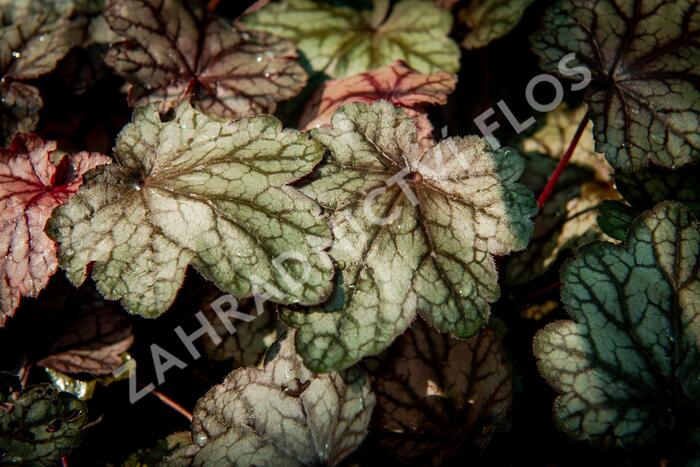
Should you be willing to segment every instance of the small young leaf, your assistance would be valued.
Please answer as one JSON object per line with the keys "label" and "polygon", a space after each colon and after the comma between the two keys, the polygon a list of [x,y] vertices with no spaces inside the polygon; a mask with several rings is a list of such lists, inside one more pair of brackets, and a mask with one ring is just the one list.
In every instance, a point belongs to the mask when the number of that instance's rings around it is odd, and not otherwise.
{"label": "small young leaf", "polygon": [[58,391],[49,385],[43,384],[32,388],[15,400],[11,399],[0,408],[0,465],[52,465],[79,444],[82,436],[81,429],[87,421],[87,411],[84,403],[67,393]]}
{"label": "small young leaf", "polygon": [[43,104],[37,88],[18,82],[38,77],[53,70],[59,60],[64,57],[74,43],[67,17],[68,12],[62,15],[55,14],[51,12],[28,8],[19,1],[0,3],[0,146],[7,146],[17,132],[29,132],[34,130],[38,121],[37,113]]}
{"label": "small young leaf", "polygon": [[[545,13],[542,30],[532,37],[533,49],[540,58],[542,69],[571,78],[574,67],[588,68],[592,78],[585,95],[593,120],[597,151],[604,153],[614,168],[639,169],[650,161],[666,167],[675,167],[700,160],[700,88],[697,83],[700,79],[700,7],[696,0],[667,1],[663,0],[607,0],[595,2],[588,0],[560,0]],[[563,68],[559,61],[573,52],[576,58],[567,61]],[[584,79],[577,70],[574,76],[578,80]]]}
{"label": "small young leaf", "polygon": [[96,262],[92,276],[102,294],[109,299],[120,299],[127,310],[149,317],[159,316],[170,306],[183,280],[187,265],[191,263],[202,275],[221,289],[241,297],[273,288],[273,300],[283,303],[313,304],[324,300],[330,292],[333,268],[321,246],[330,240],[329,227],[315,203],[287,185],[309,173],[324,155],[321,146],[295,130],[283,130],[280,122],[270,115],[224,123],[205,116],[184,102],[176,109],[172,120],[161,122],[156,104],[135,109],[133,120],[118,136],[115,148],[116,162],[97,171],[70,202],[55,212],[48,225],[48,233],[60,243],[59,261],[73,284],[80,284],[86,279],[88,263]]}
{"label": "small young leaf", "polygon": [[[0,150],[0,212],[3,220],[0,229],[0,250],[2,257],[0,264],[0,326],[4,325],[7,318],[12,316],[22,296],[36,297],[46,285],[58,266],[55,243],[44,233],[45,225],[54,208],[64,203],[75,193],[82,182],[82,175],[92,168],[110,161],[108,157],[95,153],[84,152],[72,155],[56,154],[56,142],[43,142],[38,136],[19,133],[9,148]],[[60,161],[56,166],[51,159],[57,155]]]}
{"label": "small young leaf", "polygon": [[554,404],[555,420],[562,430],[574,437],[607,446],[629,446],[651,442],[662,432],[672,429],[683,405],[697,406],[700,402],[700,277],[699,272],[700,226],[686,207],[673,201],[661,204],[634,221],[624,246],[598,242],[584,247],[576,260],[569,262],[562,270],[562,299],[573,320],[553,322],[535,335],[534,349],[540,371],[549,384],[562,393]]}
{"label": "small young leaf", "polygon": [[313,0],[281,0],[267,5],[254,13],[243,17],[242,22],[252,29],[265,31],[293,40],[304,54],[313,70],[338,78],[345,77],[390,64],[396,60],[404,60],[411,68],[427,74],[442,70],[453,73],[458,71],[460,53],[458,45],[448,37],[452,24],[452,15],[429,2],[421,0],[401,0],[395,4],[388,15],[389,2],[385,0],[374,0],[375,10],[362,11]]}
{"label": "small young leaf", "polygon": [[162,113],[189,99],[195,108],[209,115],[228,119],[273,112],[277,102],[294,97],[306,84],[306,74],[298,63],[295,47],[290,41],[259,32],[243,32],[200,10],[193,10],[182,0],[112,0],[105,12],[105,18],[113,30],[126,39],[122,42],[114,44],[105,58],[106,62],[130,82],[128,97],[130,105],[135,106],[160,101]]}
{"label": "small young leaf", "polygon": [[317,375],[307,370],[294,350],[293,333],[279,343],[274,356],[267,361],[264,369],[242,368],[235,370],[220,384],[211,389],[196,405],[192,430],[193,444],[179,449],[166,461],[164,465],[200,465],[267,466],[336,465],[359,445],[365,437],[375,402],[368,377],[357,368],[345,372]]}
{"label": "small young leaf", "polygon": [[422,320],[416,320],[409,330],[397,340],[389,350],[385,365],[376,371],[375,378],[377,401],[375,419],[380,433],[380,446],[404,463],[415,465],[443,465],[461,448],[470,445],[481,448],[486,446],[494,432],[509,414],[513,393],[512,379],[498,335],[490,328],[483,329],[475,336],[464,342],[437,332]]}
{"label": "small young leaf", "polygon": [[432,125],[425,112],[425,106],[429,104],[441,105],[447,103],[447,95],[454,91],[457,82],[456,76],[445,72],[439,72],[429,75],[424,75],[413,70],[399,60],[390,65],[346,78],[326,81],[311,100],[301,118],[300,125],[305,130],[330,125],[333,113],[342,105],[354,102],[372,103],[377,100],[384,99],[396,106],[404,107],[407,113],[416,123],[421,146],[426,150],[433,145]]}
{"label": "small young leaf", "polygon": [[536,211],[533,194],[517,181],[523,169],[523,160],[516,151],[506,148],[493,151],[480,137],[448,138],[424,153],[418,148],[415,124],[403,111],[382,100],[373,104],[355,103],[342,106],[332,118],[333,127],[313,130],[312,136],[330,149],[330,154],[318,177],[302,190],[330,212],[336,240],[330,251],[340,270],[335,296],[326,305],[305,311],[285,310],[282,318],[298,329],[296,346],[307,366],[315,371],[326,371],[348,367],[365,356],[378,354],[409,326],[418,311],[439,330],[461,337],[473,336],[489,318],[489,303],[498,299],[499,291],[493,255],[502,255],[525,248],[532,231],[532,217]]}
{"label": "small young leaf", "polygon": [[599,226],[604,233],[613,239],[623,241],[626,237],[627,231],[637,215],[636,211],[629,206],[619,201],[604,200],[598,208],[598,216],[597,221]]}
{"label": "small young leaf", "polygon": [[472,0],[467,7],[461,10],[458,15],[459,21],[465,24],[470,30],[460,44],[467,49],[473,49],[485,47],[493,41],[506,35],[519,23],[526,8],[532,4],[535,0]]}

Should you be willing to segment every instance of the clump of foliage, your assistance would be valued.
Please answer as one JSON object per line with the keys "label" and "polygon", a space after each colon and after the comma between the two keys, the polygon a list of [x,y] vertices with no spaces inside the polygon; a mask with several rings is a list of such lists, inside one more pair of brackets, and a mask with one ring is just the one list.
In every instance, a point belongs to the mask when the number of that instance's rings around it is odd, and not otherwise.
{"label": "clump of foliage", "polygon": [[0,465],[464,465],[699,465],[700,453],[700,4],[695,0],[267,0],[240,2],[191,0],[0,0],[0,348]]}

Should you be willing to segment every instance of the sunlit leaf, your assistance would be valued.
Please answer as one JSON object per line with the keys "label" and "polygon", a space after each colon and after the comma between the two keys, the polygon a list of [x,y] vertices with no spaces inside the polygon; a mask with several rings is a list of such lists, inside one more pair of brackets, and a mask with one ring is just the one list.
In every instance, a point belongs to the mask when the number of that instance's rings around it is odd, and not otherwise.
{"label": "sunlit leaf", "polygon": [[375,0],[373,10],[360,10],[313,0],[283,0],[278,2],[272,2],[254,13],[243,18],[242,22],[251,29],[265,31],[293,40],[304,54],[313,70],[324,73],[332,77],[345,77],[390,64],[396,60],[403,60],[412,68],[423,73],[433,73],[437,71],[458,72],[460,52],[457,44],[448,37],[452,24],[452,17],[449,12],[440,9],[427,0],[402,0],[393,5],[390,12],[388,0]]}
{"label": "sunlit leaf", "polygon": [[555,419],[560,429],[574,437],[607,446],[629,446],[648,443],[672,428],[678,416],[700,403],[700,283],[698,263],[700,259],[700,225],[683,205],[673,202],[659,205],[636,220],[629,232],[624,246],[598,242],[581,249],[577,258],[562,269],[562,299],[573,320],[553,322],[538,333],[533,343],[541,374],[561,394],[554,406]]}
{"label": "sunlit leaf", "polygon": [[243,32],[229,25],[222,19],[209,16],[205,11],[191,9],[182,0],[111,0],[104,16],[113,30],[126,40],[113,45],[105,58],[106,62],[130,83],[128,98],[132,106],[161,101],[161,113],[189,99],[195,108],[212,116],[235,118],[273,112],[278,102],[295,96],[306,84],[306,74],[298,63],[295,47],[290,41],[260,32]]}
{"label": "sunlit leaf", "polygon": [[0,2],[0,147],[9,144],[16,132],[29,132],[35,129],[38,119],[37,114],[43,103],[38,90],[34,87],[20,82],[38,77],[51,71],[75,43],[70,31],[70,24],[67,18],[68,11],[63,16],[39,9],[31,9],[21,1]]}
{"label": "sunlit leaf", "polygon": [[460,44],[467,49],[474,49],[484,47],[493,41],[506,35],[518,24],[526,8],[532,4],[535,0],[472,0],[467,7],[461,10],[458,15],[459,21],[465,24],[470,29],[465,37]]}
{"label": "sunlit leaf", "polygon": [[222,123],[200,113],[187,104],[181,104],[175,111],[172,120],[162,121],[154,104],[136,109],[132,121],[118,136],[115,148],[116,162],[97,171],[70,202],[55,212],[48,225],[49,234],[60,243],[59,261],[73,283],[80,284],[86,279],[88,263],[95,263],[92,275],[101,293],[108,299],[120,299],[127,310],[149,317],[159,316],[171,305],[182,282],[188,263],[220,289],[240,297],[265,292],[271,287],[276,302],[313,304],[328,297],[333,269],[321,246],[331,238],[327,221],[321,217],[318,206],[288,185],[311,171],[324,154],[320,145],[294,130],[285,130],[275,117],[265,116]]}
{"label": "sunlit leaf", "polygon": [[346,78],[326,81],[316,93],[307,106],[299,125],[305,130],[330,125],[333,113],[342,105],[354,102],[370,103],[382,99],[389,101],[394,105],[403,107],[416,124],[421,147],[427,149],[433,145],[433,127],[425,111],[425,107],[430,104],[441,105],[447,103],[447,95],[454,91],[456,84],[456,76],[445,72],[439,72],[429,75],[424,75],[413,70],[398,60],[390,65]]}
{"label": "sunlit leaf", "polygon": [[410,329],[395,342],[388,352],[384,367],[379,368],[375,374],[377,398],[375,420],[379,431],[380,447],[405,463],[413,465],[442,465],[461,449],[469,445],[480,448],[485,447],[496,429],[503,423],[510,409],[513,393],[512,377],[498,336],[491,328],[485,328],[469,340],[463,341],[438,333],[422,320],[417,320]]}
{"label": "sunlit leaf", "polygon": [[317,375],[307,370],[294,350],[293,333],[272,348],[263,369],[243,368],[235,370],[220,384],[211,389],[196,405],[192,430],[192,438],[195,444],[181,448],[166,461],[166,465],[298,466],[305,465],[336,465],[359,445],[367,434],[367,429],[375,402],[367,376],[356,368],[340,373]]}
{"label": "sunlit leaf", "polygon": [[[543,70],[564,75],[563,71],[580,82],[582,75],[572,67],[586,67],[593,78],[585,94],[593,119],[597,150],[604,153],[615,168],[640,169],[650,161],[666,167],[677,167],[700,159],[700,134],[697,130],[700,125],[700,62],[697,58],[700,53],[700,6],[696,0],[667,1],[663,0],[606,0],[602,1],[578,0],[560,0],[546,12],[543,21],[543,29],[533,36],[533,49],[540,58]],[[559,69],[559,60],[573,52],[576,57],[567,62],[566,68]]]}
{"label": "sunlit leaf", "polygon": [[[0,210],[2,217],[0,232],[0,250],[2,257],[0,264],[0,326],[4,325],[7,318],[13,315],[21,296],[36,297],[48,282],[49,278],[58,268],[55,243],[44,233],[45,225],[54,208],[64,203],[75,193],[82,182],[82,175],[96,166],[111,161],[108,157],[95,153],[84,152],[72,155],[56,154],[56,142],[45,142],[33,135],[18,134],[9,148],[0,150]],[[59,159],[56,165],[52,158]]]}
{"label": "sunlit leaf", "polygon": [[533,194],[517,181],[523,169],[523,158],[515,151],[505,147],[494,152],[480,137],[447,138],[423,154],[418,147],[415,124],[403,111],[382,100],[374,104],[354,103],[341,107],[332,118],[333,127],[312,130],[312,136],[331,150],[316,179],[302,190],[330,212],[335,238],[330,253],[340,269],[334,297],[320,307],[302,311],[287,310],[282,317],[298,329],[296,346],[308,367],[316,371],[345,368],[363,357],[381,352],[409,326],[418,311],[439,330],[461,337],[473,336],[488,320],[490,303],[498,299],[499,291],[493,255],[503,255],[526,246],[532,230],[531,218],[536,211]]}
{"label": "sunlit leaf", "polygon": [[3,465],[52,465],[79,444],[82,436],[81,429],[87,421],[87,411],[84,403],[67,393],[58,391],[49,385],[34,386],[15,400],[11,399],[0,407],[0,461]]}

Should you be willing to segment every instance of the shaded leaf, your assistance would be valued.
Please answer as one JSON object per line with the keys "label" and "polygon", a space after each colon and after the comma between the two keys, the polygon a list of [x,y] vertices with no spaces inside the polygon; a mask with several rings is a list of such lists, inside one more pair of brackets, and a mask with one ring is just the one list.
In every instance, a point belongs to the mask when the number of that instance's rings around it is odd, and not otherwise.
{"label": "shaded leaf", "polygon": [[[36,297],[48,282],[49,278],[58,268],[55,243],[44,233],[45,225],[54,208],[64,203],[75,193],[82,182],[82,174],[99,165],[108,163],[110,159],[102,154],[83,152],[71,155],[56,154],[56,142],[45,142],[35,135],[18,134],[9,148],[0,150],[0,210],[2,217],[0,232],[0,250],[2,254],[0,265],[0,327],[13,314],[22,296]],[[52,162],[53,157],[58,163]]]}
{"label": "shaded leaf", "polygon": [[513,394],[512,378],[499,337],[491,328],[485,328],[468,340],[462,341],[437,332],[422,320],[416,320],[410,329],[395,342],[388,352],[385,367],[379,369],[375,377],[377,400],[375,420],[380,434],[380,447],[405,463],[416,465],[442,465],[466,446],[485,447],[495,431],[504,421],[509,413]]}
{"label": "shaded leaf", "polygon": [[[524,152],[536,152],[558,160],[563,156],[572,140],[580,122],[585,116],[586,110],[583,106],[572,108],[565,104],[561,104],[558,108],[546,114],[544,125],[535,132],[522,140],[521,147]],[[589,168],[593,171],[596,179],[602,182],[608,182],[612,179],[613,170],[603,154],[596,152],[592,134],[593,124],[589,121],[571,157],[571,163],[581,167]],[[537,191],[544,187],[546,181],[551,172],[551,170],[544,175],[543,182]]]}
{"label": "shaded leaf", "polygon": [[86,280],[88,263],[95,262],[92,276],[102,294],[108,299],[121,300],[126,310],[150,317],[158,316],[169,307],[182,283],[187,265],[191,264],[206,278],[225,291],[241,297],[272,288],[276,302],[309,304],[321,302],[330,292],[332,267],[321,245],[330,239],[328,224],[319,214],[318,205],[287,185],[312,171],[323,155],[322,147],[295,130],[284,130],[277,118],[266,116],[222,123],[205,116],[184,103],[175,110],[173,120],[161,121],[156,104],[136,109],[132,121],[118,136],[115,148],[115,163],[96,172],[69,203],[55,212],[48,226],[48,233],[60,242],[59,255],[61,264],[72,283],[79,284]]}
{"label": "shaded leaf", "polygon": [[533,341],[541,375],[561,394],[554,404],[555,421],[562,430],[574,437],[607,446],[628,446],[649,443],[662,433],[673,428],[675,418],[700,402],[700,319],[700,279],[699,275],[700,225],[683,205],[670,202],[661,204],[634,221],[624,246],[598,242],[581,249],[577,259],[568,263],[562,270],[562,299],[573,320],[553,322],[538,333]]}
{"label": "shaded leaf", "polygon": [[127,458],[123,465],[125,467],[145,467],[156,466],[159,462],[173,453],[177,449],[185,445],[191,444],[191,433],[188,431],[184,432],[176,432],[169,435],[165,438],[160,440],[152,446],[136,451]]}
{"label": "shaded leaf", "polygon": [[58,391],[49,385],[45,384],[33,387],[16,399],[5,404],[0,409],[0,462],[4,465],[51,465],[69,452],[81,442],[81,430],[87,420],[87,411],[84,403],[67,393]]}
{"label": "shaded leaf", "polygon": [[196,443],[179,449],[166,461],[166,465],[228,465],[243,466],[256,465],[267,466],[336,465],[359,445],[367,434],[367,429],[375,402],[367,376],[358,369],[321,375],[314,374],[306,369],[294,349],[292,333],[272,349],[263,369],[243,368],[235,370],[220,384],[211,389],[196,405],[191,437]]}
{"label": "shaded leaf", "polygon": [[[590,70],[592,81],[586,90],[585,96],[592,115],[597,150],[604,153],[614,168],[637,169],[651,162],[667,167],[677,167],[700,159],[700,88],[698,84],[700,77],[700,7],[696,0],[682,0],[670,2],[663,0],[607,0],[594,2],[589,0],[559,0],[544,16],[542,30],[533,36],[532,44],[544,70],[561,74],[557,66],[564,56],[575,52],[575,58],[566,63],[568,68],[579,66]],[[581,76],[578,72],[575,79],[580,80]]]}
{"label": "shaded leaf", "polygon": [[242,18],[242,22],[251,29],[265,31],[293,40],[309,62],[312,69],[339,78],[350,76],[375,68],[390,64],[396,60],[403,60],[412,68],[420,72],[429,74],[438,71],[457,72],[459,68],[459,47],[448,37],[452,24],[452,15],[429,2],[420,0],[403,0],[395,3],[389,12],[389,2],[385,0],[374,0],[374,10],[362,11],[313,0],[281,0],[267,5],[254,13]]}
{"label": "shaded leaf", "polygon": [[700,184],[700,164],[676,170],[671,170],[656,166],[651,166],[639,171],[616,171],[615,180],[616,187],[627,202],[639,212],[653,208],[655,204],[667,200],[679,201],[686,205],[696,216],[700,216],[700,192],[698,188]]}
{"label": "shaded leaf", "polygon": [[[603,200],[620,198],[610,183],[612,171],[603,155],[595,152],[592,133],[585,131],[576,147],[569,164],[558,181],[551,196],[536,218],[533,237],[527,249],[514,255],[508,261],[505,273],[506,281],[509,285],[524,284],[544,274],[564,255],[589,242],[604,237],[597,224],[596,207]],[[522,140],[521,147],[525,153],[526,161],[522,181],[536,193],[540,193],[572,139],[579,123],[586,113],[584,108],[572,109],[564,105],[547,114],[545,124],[533,134]]]}
{"label": "shaded leaf", "polygon": [[38,123],[39,117],[38,113],[43,105],[43,101],[37,88],[33,86],[17,82],[5,82],[0,85],[0,145],[4,146],[10,143],[13,136],[20,132],[28,133],[34,130]]}
{"label": "shaded leaf", "polygon": [[31,8],[28,2],[10,2],[0,3],[0,146],[7,146],[17,132],[29,132],[34,130],[38,121],[37,113],[43,105],[38,89],[19,81],[36,78],[53,70],[58,62],[75,43],[70,31],[70,24],[67,18],[68,12],[57,14],[42,8]]}
{"label": "shaded leaf", "polygon": [[252,299],[247,302],[241,302],[238,307],[242,312],[256,317],[250,321],[240,321],[235,324],[236,333],[230,334],[223,323],[209,307],[203,311],[208,320],[221,338],[221,342],[217,345],[208,338],[202,342],[204,350],[210,359],[216,361],[231,361],[234,368],[245,366],[258,366],[262,361],[268,348],[277,340],[280,334],[284,331],[285,327],[279,320],[273,307],[265,303],[262,314],[258,314],[255,303]]}
{"label": "shaded leaf", "polygon": [[604,233],[615,240],[624,240],[629,227],[637,215],[637,212],[629,206],[619,201],[605,200],[600,205],[598,209],[599,214],[597,220],[599,226]]}
{"label": "shaded leaf", "polygon": [[281,317],[298,329],[297,348],[309,368],[319,371],[344,368],[366,356],[378,354],[409,326],[418,311],[439,330],[461,337],[473,336],[488,319],[490,303],[498,299],[499,291],[493,255],[501,255],[525,248],[532,230],[531,218],[536,211],[533,194],[517,181],[523,169],[523,160],[516,151],[506,148],[493,151],[478,137],[448,138],[424,153],[418,148],[415,124],[403,111],[382,100],[373,104],[355,103],[342,106],[332,118],[333,127],[312,130],[312,136],[330,149],[330,154],[315,180],[302,190],[329,211],[336,241],[329,252],[340,268],[335,294],[327,304],[307,311],[286,310]]}
{"label": "shaded leaf", "polygon": [[429,104],[444,105],[447,101],[447,95],[454,91],[456,84],[456,76],[445,72],[439,72],[429,75],[423,75],[413,70],[399,60],[390,65],[346,78],[326,81],[313,96],[301,118],[300,126],[304,130],[330,125],[333,113],[342,105],[354,102],[370,103],[382,99],[389,101],[394,105],[404,107],[407,114],[415,121],[421,146],[426,150],[433,145],[433,127],[425,111],[425,107]]}
{"label": "shaded leaf", "polygon": [[116,305],[103,302],[95,292],[93,302],[84,305],[82,310],[76,310],[60,336],[51,345],[49,355],[39,360],[37,364],[60,373],[77,374],[83,373],[95,376],[110,375],[124,363],[122,354],[128,350],[133,342],[132,327],[128,318]]}
{"label": "shaded leaf", "polygon": [[298,63],[295,47],[290,41],[259,32],[243,32],[200,10],[193,10],[181,0],[111,0],[105,12],[105,18],[113,30],[126,40],[113,45],[105,58],[106,62],[130,83],[128,98],[131,106],[160,101],[162,113],[189,99],[195,108],[209,115],[228,119],[274,112],[277,102],[295,96],[306,84],[306,74]]}
{"label": "shaded leaf", "polygon": [[[508,261],[505,272],[506,282],[510,285],[518,285],[526,283],[546,273],[560,258],[581,246],[594,240],[602,239],[603,235],[597,224],[598,205],[604,200],[620,198],[610,184],[592,180],[593,174],[579,166],[572,165],[567,168],[568,176],[560,178],[550,198],[536,218],[532,239],[527,249],[512,256]],[[526,158],[526,172],[524,177],[534,178],[530,171],[549,174],[554,170],[557,161],[535,154],[528,154]],[[539,191],[540,187],[534,190]]]}
{"label": "shaded leaf", "polygon": [[472,0],[465,9],[460,10],[458,17],[460,22],[465,24],[470,30],[460,44],[467,49],[474,49],[484,47],[493,41],[506,35],[519,23],[526,8],[532,4],[535,0]]}

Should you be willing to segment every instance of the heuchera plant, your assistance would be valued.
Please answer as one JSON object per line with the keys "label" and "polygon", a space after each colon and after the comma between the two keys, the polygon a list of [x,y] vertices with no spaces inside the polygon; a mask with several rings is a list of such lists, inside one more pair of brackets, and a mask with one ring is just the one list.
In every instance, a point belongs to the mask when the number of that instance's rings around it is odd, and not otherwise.
{"label": "heuchera plant", "polygon": [[0,0],[0,455],[0,465],[251,466],[388,465],[699,465],[700,456],[700,3],[696,0],[163,0]]}

